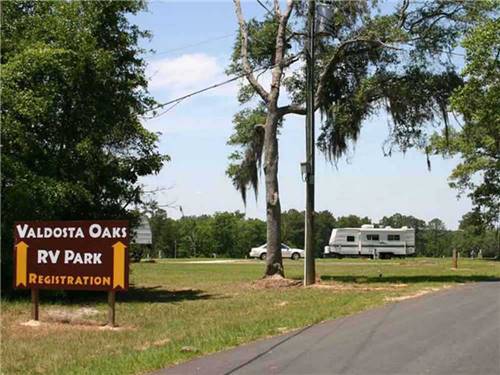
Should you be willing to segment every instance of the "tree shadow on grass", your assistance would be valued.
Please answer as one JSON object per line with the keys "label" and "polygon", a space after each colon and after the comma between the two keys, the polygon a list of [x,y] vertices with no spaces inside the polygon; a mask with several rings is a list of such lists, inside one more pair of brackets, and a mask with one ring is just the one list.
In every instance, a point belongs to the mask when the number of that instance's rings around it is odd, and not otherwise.
{"label": "tree shadow on grass", "polygon": [[421,275],[403,276],[405,275],[397,276],[384,276],[382,273],[382,276],[369,277],[365,276],[343,276],[321,275],[321,281],[335,281],[339,282],[360,284],[379,283],[399,283],[410,284],[427,282],[458,283],[489,281],[500,281],[499,277],[487,275]]}
{"label": "tree shadow on grass", "polygon": [[[131,285],[127,291],[123,292],[116,292],[116,302],[163,303],[174,303],[189,300],[189,301],[228,298],[221,295],[210,294],[198,289],[183,289],[171,290],[165,289],[161,286],[140,287]],[[87,291],[72,291],[70,290],[62,291],[40,290],[40,303],[71,304],[81,304],[107,302],[107,292],[97,291],[93,292]],[[30,291],[19,291],[9,296],[5,299],[12,300],[30,300]]]}
{"label": "tree shadow on grass", "polygon": [[160,286],[154,286],[152,287],[133,287],[129,288],[128,292],[121,293],[117,295],[117,300],[127,302],[154,302],[165,303],[178,302],[186,300],[196,300],[217,299],[228,298],[221,295],[208,294],[201,290],[195,289],[190,289],[168,290],[164,289]]}

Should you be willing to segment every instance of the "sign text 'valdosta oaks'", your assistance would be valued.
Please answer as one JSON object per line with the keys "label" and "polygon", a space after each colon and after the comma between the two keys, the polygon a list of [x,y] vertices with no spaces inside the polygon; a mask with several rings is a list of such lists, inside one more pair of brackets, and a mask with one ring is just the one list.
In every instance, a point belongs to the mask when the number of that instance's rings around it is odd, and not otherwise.
{"label": "sign text 'valdosta oaks'", "polygon": [[75,226],[62,227],[62,226],[49,227],[31,226],[28,224],[20,224],[16,225],[17,236],[21,239],[47,239],[70,238],[81,239],[90,238],[94,239],[103,238],[126,238],[128,235],[128,227],[124,226],[112,227],[107,227],[97,223],[93,223],[86,228]]}

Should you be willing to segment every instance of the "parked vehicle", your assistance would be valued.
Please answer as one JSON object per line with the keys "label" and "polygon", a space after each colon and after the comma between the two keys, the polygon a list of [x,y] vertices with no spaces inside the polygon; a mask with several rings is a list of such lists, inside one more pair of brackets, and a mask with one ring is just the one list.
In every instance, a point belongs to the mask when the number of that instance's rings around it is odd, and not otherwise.
{"label": "parked vehicle", "polygon": [[346,256],[351,257],[366,257],[386,259],[396,256],[401,257],[415,254],[415,229],[406,227],[398,228],[384,227],[386,228],[376,228],[371,224],[366,224],[359,228],[341,228],[333,229],[328,245],[324,249],[324,253],[325,257],[336,257],[341,258]]}
{"label": "parked vehicle", "polygon": [[[304,257],[304,250],[301,249],[291,248],[285,244],[281,244],[281,250],[283,258],[290,258],[293,260],[297,260]],[[266,259],[267,253],[267,243],[257,247],[252,248],[249,254],[250,258],[259,258],[262,260]]]}

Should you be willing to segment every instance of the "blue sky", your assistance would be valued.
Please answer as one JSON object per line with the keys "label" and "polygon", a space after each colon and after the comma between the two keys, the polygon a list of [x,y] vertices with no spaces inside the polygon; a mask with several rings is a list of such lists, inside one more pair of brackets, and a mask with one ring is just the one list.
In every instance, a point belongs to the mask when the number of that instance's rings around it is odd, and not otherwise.
{"label": "blue sky", "polygon": [[[385,158],[381,147],[388,134],[386,115],[381,113],[365,122],[359,141],[347,161],[342,159],[336,167],[327,162],[321,154],[317,153],[316,196],[316,210],[330,210],[336,216],[351,214],[369,216],[376,222],[383,217],[397,212],[413,215],[428,221],[436,217],[441,218],[449,228],[456,228],[462,215],[471,209],[470,201],[465,197],[457,200],[456,191],[449,188],[447,179],[457,160],[432,157],[432,171],[427,171],[425,155],[411,150],[404,155],[397,153]],[[231,84],[185,100],[163,116],[144,122],[148,129],[161,132],[159,149],[173,158],[158,175],[145,177],[141,181],[148,189],[170,187],[155,197],[162,204],[173,202],[182,206],[186,215],[239,210],[251,217],[265,218],[264,187],[262,183],[257,203],[251,194],[245,207],[238,193],[225,175],[228,155],[233,149],[225,144],[232,131],[232,116],[241,108],[236,100],[237,84]],[[149,10],[130,18],[132,22],[152,32],[152,40],[140,42],[143,47],[155,49],[157,54],[146,54],[151,93],[160,103],[227,79],[224,71],[228,63],[237,26],[232,1],[204,2],[163,2],[155,1],[149,3]],[[280,140],[280,194],[283,209],[303,209],[305,193],[299,166],[304,157],[304,117],[292,116],[287,118]],[[243,2],[243,10],[246,17],[261,16],[264,12],[255,1]],[[167,209],[170,216],[177,217],[181,214],[175,209]],[[211,39],[218,39],[207,43],[200,43]]]}

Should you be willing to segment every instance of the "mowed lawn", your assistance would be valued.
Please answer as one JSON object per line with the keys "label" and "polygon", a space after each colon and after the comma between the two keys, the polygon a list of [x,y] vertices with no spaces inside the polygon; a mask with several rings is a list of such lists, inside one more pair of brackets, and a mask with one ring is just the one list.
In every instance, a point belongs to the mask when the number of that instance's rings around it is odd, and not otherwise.
{"label": "mowed lawn", "polygon": [[[481,260],[460,260],[458,270],[451,269],[451,259],[416,258],[399,260],[317,260],[317,268],[321,282],[319,287],[294,286],[270,289],[257,282],[263,271],[263,261],[244,260],[230,263],[196,263],[198,259],[180,260],[160,260],[155,263],[132,264],[131,289],[117,297],[117,321],[119,328],[114,330],[103,328],[107,318],[106,293],[85,294],[72,293],[63,298],[52,293],[41,293],[41,326],[22,325],[30,319],[30,301],[27,294],[14,299],[2,299],[1,326],[1,372],[5,374],[19,373],[72,374],[129,374],[144,373],[208,353],[219,351],[270,335],[276,335],[325,320],[337,318],[387,303],[395,303],[398,297],[413,296],[462,283],[500,279],[500,262]],[[285,262],[286,277],[298,280],[302,279],[303,265],[303,260]]]}

